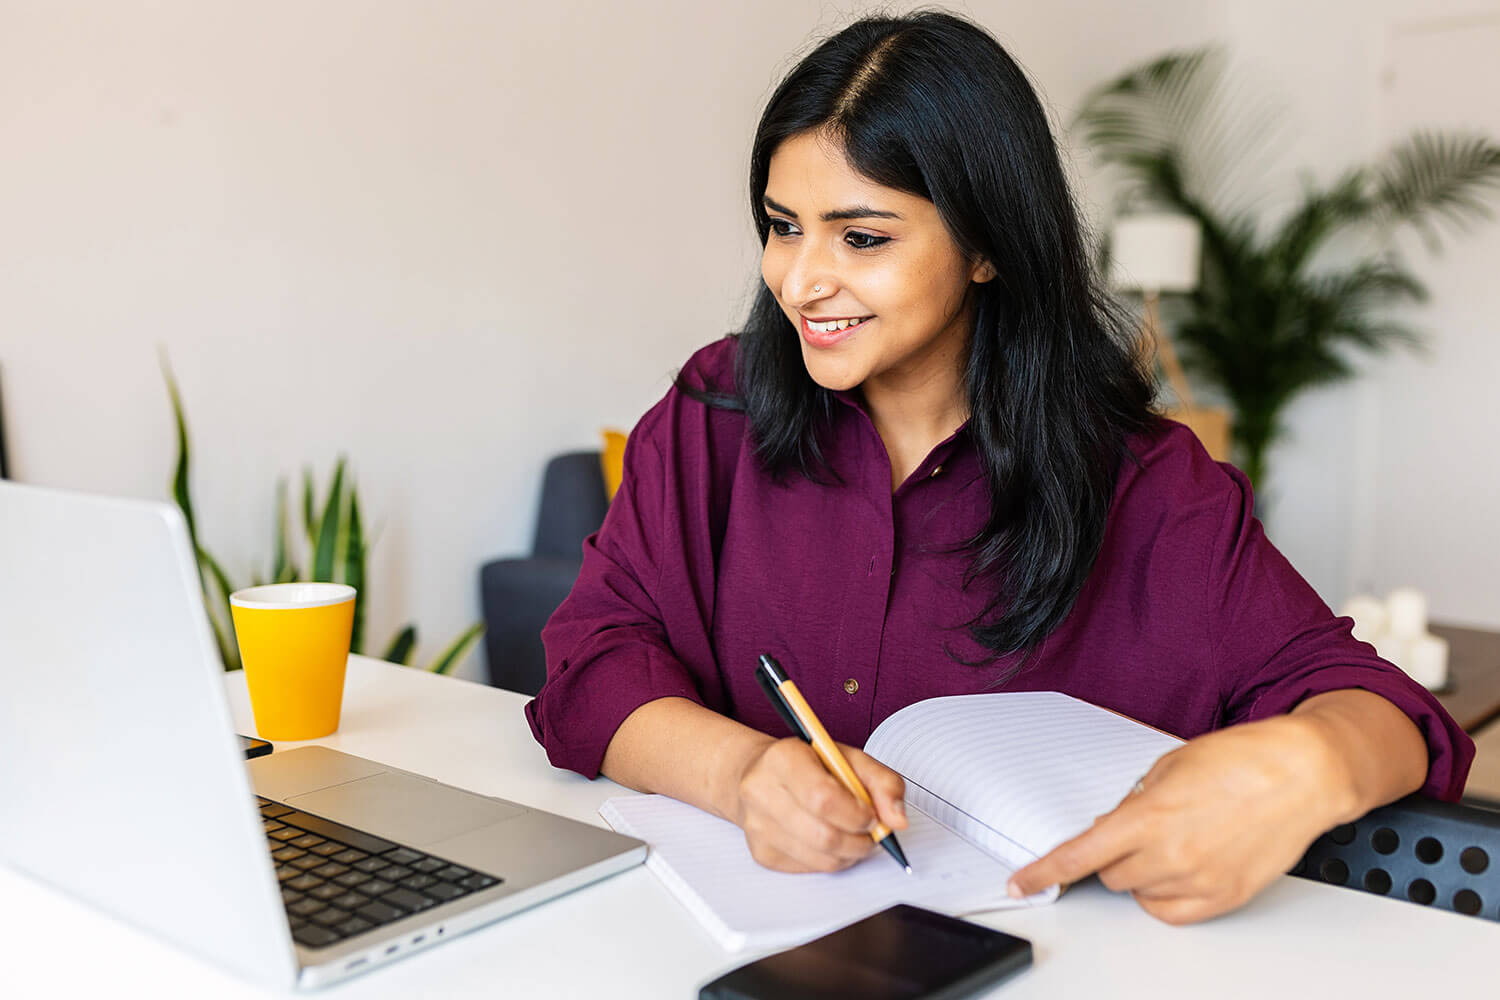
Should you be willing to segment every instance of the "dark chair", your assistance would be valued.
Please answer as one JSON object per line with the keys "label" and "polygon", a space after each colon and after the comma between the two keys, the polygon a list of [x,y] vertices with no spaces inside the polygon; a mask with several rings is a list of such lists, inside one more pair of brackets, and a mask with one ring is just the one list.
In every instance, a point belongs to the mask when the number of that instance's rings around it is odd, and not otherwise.
{"label": "dark chair", "polygon": [[582,541],[601,526],[608,505],[599,451],[562,454],[550,460],[545,469],[532,554],[525,558],[502,559],[485,564],[480,571],[481,603],[486,626],[485,641],[490,684],[525,694],[536,694],[545,679],[545,657],[540,638],[541,628],[572,588],[582,565]]}
{"label": "dark chair", "polygon": [[1357,821],[1330,830],[1313,843],[1291,874],[1500,922],[1500,813],[1471,805],[1446,803],[1414,795],[1375,809]]}

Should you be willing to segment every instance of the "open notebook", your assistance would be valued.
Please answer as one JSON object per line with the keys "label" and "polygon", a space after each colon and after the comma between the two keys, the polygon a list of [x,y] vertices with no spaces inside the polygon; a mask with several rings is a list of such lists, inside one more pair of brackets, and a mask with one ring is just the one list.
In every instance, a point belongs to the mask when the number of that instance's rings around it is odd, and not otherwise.
{"label": "open notebook", "polygon": [[896,903],[906,902],[953,914],[1053,901],[1056,889],[1021,902],[1008,898],[1004,886],[1013,872],[1089,827],[1096,816],[1111,810],[1158,758],[1181,743],[1179,739],[1079,700],[1054,692],[1013,692],[935,698],[909,706],[886,719],[869,738],[865,751],[906,777],[909,829],[898,836],[915,873],[908,876],[881,850],[848,870],[831,874],[785,874],[763,868],[752,859],[741,831],[733,824],[663,795],[625,796],[608,799],[599,812],[615,830],[645,840],[651,848],[646,864],[727,950],[780,948],[805,941]]}

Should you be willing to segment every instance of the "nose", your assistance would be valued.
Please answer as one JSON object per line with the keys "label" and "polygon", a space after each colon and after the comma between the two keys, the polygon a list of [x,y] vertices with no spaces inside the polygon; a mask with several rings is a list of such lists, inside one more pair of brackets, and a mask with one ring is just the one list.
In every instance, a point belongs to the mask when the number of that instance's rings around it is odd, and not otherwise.
{"label": "nose", "polygon": [[831,255],[812,240],[804,240],[803,244],[783,278],[782,288],[784,300],[800,309],[810,303],[836,294],[839,284],[832,265]]}

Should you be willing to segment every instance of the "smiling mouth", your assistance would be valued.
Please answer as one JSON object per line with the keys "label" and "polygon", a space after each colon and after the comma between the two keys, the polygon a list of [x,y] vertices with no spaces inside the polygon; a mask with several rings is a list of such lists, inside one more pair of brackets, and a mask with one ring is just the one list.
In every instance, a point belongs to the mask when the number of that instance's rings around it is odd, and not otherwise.
{"label": "smiling mouth", "polygon": [[810,318],[803,316],[804,323],[809,330],[818,333],[832,333],[855,327],[872,318],[874,316],[853,317],[832,319],[821,321],[815,321]]}

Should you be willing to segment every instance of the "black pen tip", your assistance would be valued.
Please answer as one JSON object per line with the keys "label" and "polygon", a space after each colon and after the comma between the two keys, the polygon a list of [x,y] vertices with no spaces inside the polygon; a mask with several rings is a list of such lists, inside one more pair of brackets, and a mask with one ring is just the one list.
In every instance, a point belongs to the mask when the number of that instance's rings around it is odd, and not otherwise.
{"label": "black pen tip", "polygon": [[900,864],[907,874],[912,874],[912,869],[893,833],[888,835],[879,841],[880,845]]}

